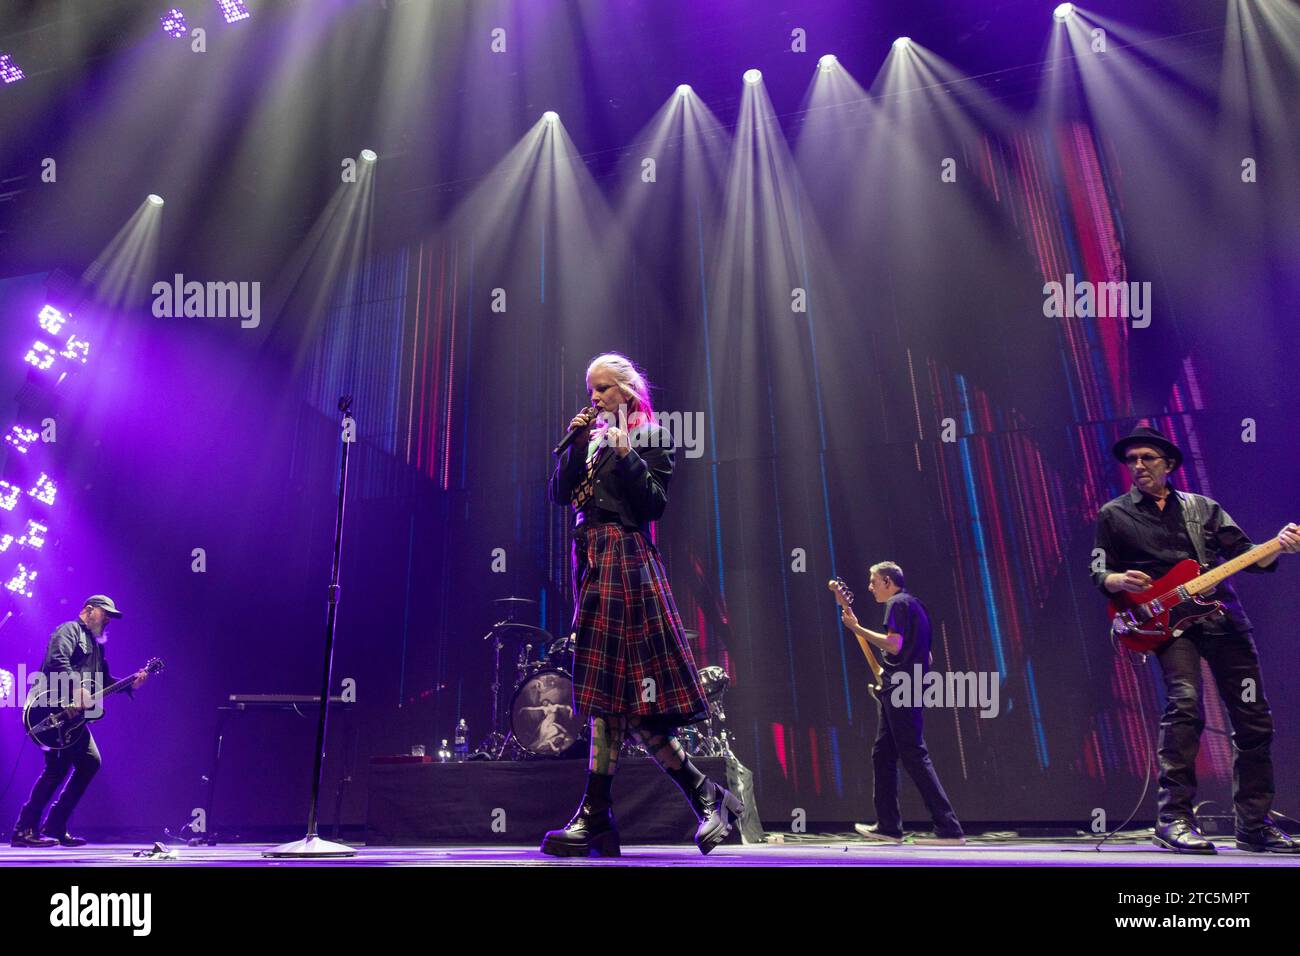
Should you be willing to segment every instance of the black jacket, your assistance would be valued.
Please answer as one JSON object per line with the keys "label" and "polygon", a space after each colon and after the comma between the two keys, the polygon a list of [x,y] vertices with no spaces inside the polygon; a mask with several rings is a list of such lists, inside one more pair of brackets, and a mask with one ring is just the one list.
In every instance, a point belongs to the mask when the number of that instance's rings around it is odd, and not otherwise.
{"label": "black jacket", "polygon": [[[667,489],[674,468],[675,456],[668,431],[655,425],[652,429],[635,430],[631,435],[632,450],[621,459],[612,448],[600,449],[596,462],[593,504],[618,515],[621,524],[629,530],[645,531],[648,524],[659,519],[664,512],[668,500]],[[548,488],[549,497],[556,504],[569,508],[572,493],[583,478],[590,431],[580,434],[562,454],[551,477]]]}
{"label": "black jacket", "polygon": [[70,673],[79,675],[81,681],[91,680],[99,690],[115,682],[110,670],[104,648],[78,619],[64,623],[54,630],[49,640],[41,671],[47,675],[59,673]]}

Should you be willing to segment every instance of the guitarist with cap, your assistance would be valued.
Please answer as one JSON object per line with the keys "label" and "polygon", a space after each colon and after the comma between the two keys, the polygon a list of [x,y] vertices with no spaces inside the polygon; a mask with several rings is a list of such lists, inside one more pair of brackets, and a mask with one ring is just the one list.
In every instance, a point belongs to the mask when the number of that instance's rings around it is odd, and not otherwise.
{"label": "guitarist with cap", "polygon": [[[90,732],[88,727],[75,743],[65,749],[45,751],[45,769],[35,784],[28,801],[22,808],[11,839],[13,847],[49,847],[57,843],[67,847],[83,846],[86,840],[68,835],[67,828],[69,818],[101,764],[101,756]],[[93,693],[83,685],[88,680],[101,689],[113,683],[104,649],[107,621],[123,617],[112,599],[104,595],[94,595],[87,599],[77,619],[60,625],[50,637],[41,671],[50,686],[69,684],[74,687],[72,703],[87,708],[93,707]],[[41,828],[40,822],[47,805],[70,771],[71,776]],[[137,674],[131,689],[139,687],[148,675],[142,669]]]}
{"label": "guitarist with cap", "polygon": [[[1271,823],[1269,815],[1274,796],[1274,778],[1270,750],[1274,724],[1263,690],[1252,627],[1229,580],[1223,580],[1212,597],[1224,605],[1221,611],[1193,624],[1155,649],[1165,684],[1167,705],[1160,722],[1158,816],[1153,843],[1181,853],[1214,854],[1215,846],[1196,831],[1192,817],[1196,787],[1195,764],[1204,723],[1201,699],[1201,660],[1206,660],[1233,727],[1236,847],[1253,852],[1300,853],[1300,844]],[[1130,491],[1103,505],[1097,516],[1094,554],[1103,558],[1104,566],[1093,565],[1093,582],[1109,595],[1144,592],[1181,561],[1191,558],[1207,568],[1235,558],[1252,549],[1252,542],[1218,503],[1207,497],[1176,490],[1168,479],[1184,460],[1180,449],[1155,428],[1140,426],[1113,446],[1113,456],[1128,467],[1133,481]],[[1300,553],[1300,528],[1288,523],[1277,536],[1280,551]],[[1275,552],[1244,569],[1255,573],[1276,571]]]}

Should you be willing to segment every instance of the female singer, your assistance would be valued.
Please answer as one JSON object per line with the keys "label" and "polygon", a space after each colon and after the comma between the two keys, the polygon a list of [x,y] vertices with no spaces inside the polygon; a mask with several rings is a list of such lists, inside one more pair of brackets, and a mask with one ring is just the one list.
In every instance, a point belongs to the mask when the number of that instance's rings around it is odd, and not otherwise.
{"label": "female singer", "polygon": [[555,856],[619,856],[620,847],[611,804],[611,788],[620,746],[627,735],[640,743],[683,792],[700,821],[694,840],[704,855],[725,839],[744,806],[736,796],[709,779],[693,765],[676,736],[676,728],[706,719],[708,706],[658,551],[649,538],[648,525],[662,516],[675,460],[669,433],[657,423],[644,373],[623,355],[608,352],[592,359],[585,378],[592,405],[569,422],[576,439],[563,451],[549,484],[550,500],[574,511],[574,709],[589,719],[590,743],[586,792],[574,817],[565,828],[547,832],[541,850]]}

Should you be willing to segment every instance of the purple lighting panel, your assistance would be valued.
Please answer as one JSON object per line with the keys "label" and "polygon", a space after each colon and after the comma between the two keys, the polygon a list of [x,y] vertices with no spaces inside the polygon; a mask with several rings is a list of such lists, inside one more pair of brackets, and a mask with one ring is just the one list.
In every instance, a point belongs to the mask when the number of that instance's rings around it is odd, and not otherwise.
{"label": "purple lighting panel", "polygon": [[45,536],[48,531],[48,527],[42,523],[29,519],[23,536],[17,539],[17,544],[36,550],[41,549],[45,542]]}
{"label": "purple lighting panel", "polygon": [[188,33],[185,15],[179,8],[173,7],[160,18],[163,30],[170,36],[174,38],[184,38]]}
{"label": "purple lighting panel", "polygon": [[26,454],[31,443],[39,439],[39,434],[35,431],[20,425],[15,425],[5,437],[5,441],[9,443],[21,454]]}
{"label": "purple lighting panel", "polygon": [[11,55],[7,54],[0,54],[0,78],[7,84],[15,82],[24,78],[25,74],[22,69],[13,62]]}
{"label": "purple lighting panel", "polygon": [[33,365],[39,370],[45,371],[51,367],[57,354],[53,348],[38,340],[33,345],[25,355],[25,361]]}
{"label": "purple lighting panel", "polygon": [[5,585],[7,589],[29,599],[33,593],[30,586],[37,576],[37,572],[33,570],[29,571],[25,565],[18,563],[14,574]]}
{"label": "purple lighting panel", "polygon": [[62,312],[54,306],[46,304],[37,316],[41,328],[50,333],[57,335],[71,316]]}
{"label": "purple lighting panel", "polygon": [[55,484],[43,471],[32,488],[27,492],[31,497],[48,505],[53,505],[57,492],[57,488]]}
{"label": "purple lighting panel", "polygon": [[16,504],[21,491],[17,486],[5,481],[0,480],[0,508],[8,511],[12,511]]}
{"label": "purple lighting panel", "polygon": [[75,335],[70,335],[68,339],[64,350],[59,353],[62,357],[72,360],[76,360],[85,365],[88,358],[89,344],[87,341],[78,339]]}
{"label": "purple lighting panel", "polygon": [[248,19],[251,15],[244,4],[243,0],[218,0],[218,4],[227,23],[233,23],[240,20]]}

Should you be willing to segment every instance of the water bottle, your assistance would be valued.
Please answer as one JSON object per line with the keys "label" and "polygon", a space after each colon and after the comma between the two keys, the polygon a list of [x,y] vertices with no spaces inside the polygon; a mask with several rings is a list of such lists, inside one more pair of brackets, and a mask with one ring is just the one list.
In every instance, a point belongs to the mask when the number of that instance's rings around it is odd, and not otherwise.
{"label": "water bottle", "polygon": [[468,734],[468,727],[465,719],[461,718],[456,725],[454,739],[454,752],[456,761],[462,761],[468,759],[468,746],[467,742]]}
{"label": "water bottle", "polygon": [[452,761],[452,754],[448,745],[448,740],[444,738],[441,743],[441,747],[437,750],[437,758],[439,762],[446,763]]}

